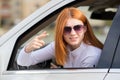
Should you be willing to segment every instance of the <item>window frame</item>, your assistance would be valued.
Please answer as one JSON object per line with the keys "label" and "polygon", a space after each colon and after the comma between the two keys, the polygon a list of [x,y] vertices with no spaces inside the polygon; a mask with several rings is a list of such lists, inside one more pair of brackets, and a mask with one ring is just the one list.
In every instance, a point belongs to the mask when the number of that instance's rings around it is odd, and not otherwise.
{"label": "window frame", "polygon": [[[78,1],[74,1],[71,3],[67,4],[64,6],[58,9],[47,16],[43,19],[38,22],[29,29],[19,36],[17,40],[16,41],[15,45],[13,49],[12,54],[10,58],[10,60],[7,68],[8,72],[10,70],[16,70],[11,68],[13,68],[17,65],[15,64],[14,66],[17,51],[19,47],[31,37],[31,35],[34,35],[41,30],[50,23],[54,21],[52,20],[55,20],[58,14],[62,9],[66,7],[73,6],[77,7],[81,5],[79,4],[82,3]],[[104,56],[104,52],[106,55],[106,51],[108,51],[108,48],[105,48],[108,46],[109,40],[110,39],[106,40],[106,44],[105,42],[106,47],[105,45],[104,47],[101,58],[100,57],[100,61],[98,67],[99,68],[109,68],[111,64],[112,61],[110,60],[107,65],[107,67],[105,64],[101,64],[101,63],[103,60],[102,59]],[[111,58],[113,54],[114,53],[111,53]]]}

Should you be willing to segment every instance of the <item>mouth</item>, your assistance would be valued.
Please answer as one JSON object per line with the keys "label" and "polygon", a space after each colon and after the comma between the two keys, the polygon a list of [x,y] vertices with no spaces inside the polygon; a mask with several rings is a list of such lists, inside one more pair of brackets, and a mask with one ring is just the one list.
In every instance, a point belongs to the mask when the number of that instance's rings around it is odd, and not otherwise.
{"label": "mouth", "polygon": [[70,37],[69,39],[72,41],[76,41],[77,39],[77,37]]}

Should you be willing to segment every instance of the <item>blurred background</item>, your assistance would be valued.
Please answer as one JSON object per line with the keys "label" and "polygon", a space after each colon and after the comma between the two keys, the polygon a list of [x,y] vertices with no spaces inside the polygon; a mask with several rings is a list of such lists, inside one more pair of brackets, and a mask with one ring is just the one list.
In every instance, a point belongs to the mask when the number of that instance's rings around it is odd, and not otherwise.
{"label": "blurred background", "polygon": [[51,0],[0,0],[0,36],[2,36],[4,34],[13,27],[17,24],[22,20],[31,14],[37,9],[45,4]]}

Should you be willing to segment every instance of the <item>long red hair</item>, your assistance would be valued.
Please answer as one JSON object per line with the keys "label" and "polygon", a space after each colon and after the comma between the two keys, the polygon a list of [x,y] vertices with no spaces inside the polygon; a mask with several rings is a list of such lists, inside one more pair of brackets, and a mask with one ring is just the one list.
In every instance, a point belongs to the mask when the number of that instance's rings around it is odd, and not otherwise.
{"label": "long red hair", "polygon": [[66,45],[67,45],[63,38],[63,34],[64,26],[65,26],[68,19],[70,18],[74,18],[82,21],[86,27],[87,29],[87,30],[84,37],[83,42],[87,44],[89,44],[102,49],[103,48],[103,44],[96,38],[92,30],[92,28],[88,20],[80,10],[76,8],[72,7],[68,8],[66,8],[63,10],[62,11],[58,16],[56,21],[55,32],[56,33],[55,36],[55,56],[57,64],[64,66],[63,65],[65,64],[68,53],[67,52]]}

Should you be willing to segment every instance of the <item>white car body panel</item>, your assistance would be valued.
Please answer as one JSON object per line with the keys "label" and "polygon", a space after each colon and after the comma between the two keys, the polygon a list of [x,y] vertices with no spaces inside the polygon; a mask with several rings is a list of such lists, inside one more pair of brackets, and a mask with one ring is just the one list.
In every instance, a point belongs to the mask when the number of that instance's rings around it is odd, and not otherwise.
{"label": "white car body panel", "polygon": [[120,69],[110,69],[109,73],[105,79],[106,80],[114,80],[112,79],[116,80],[120,80]]}
{"label": "white car body panel", "polygon": [[[41,80],[49,80],[47,79],[52,80],[57,80],[55,79],[60,80],[66,80],[64,79],[69,80],[69,79],[74,80],[97,80],[95,79],[99,80],[103,80],[103,79],[106,74],[107,73],[104,73],[108,71],[105,69],[101,69],[97,70],[92,69],[74,70],[70,69],[72,70],[50,70],[34,71],[15,71],[4,73],[4,74],[1,79],[4,80],[11,80],[9,79],[14,80],[14,79],[17,80],[27,80],[25,79],[34,80],[38,79]],[[94,70],[94,72],[92,71]]]}
{"label": "white car body panel", "polygon": [[47,15],[58,9],[66,4],[70,3],[71,2],[75,0],[51,0],[51,1],[28,17],[21,22],[0,38],[0,80],[69,80],[67,79],[76,80],[109,80],[119,80],[120,78],[120,72],[119,68],[118,70],[114,69],[110,70],[110,72],[108,75],[108,69],[75,69],[59,69],[51,70],[53,69],[47,70],[29,70],[21,70],[7,71],[8,64],[10,60],[10,58],[12,54],[13,49],[15,45],[15,43],[19,36],[29,29],[35,24],[39,21],[41,20]]}

